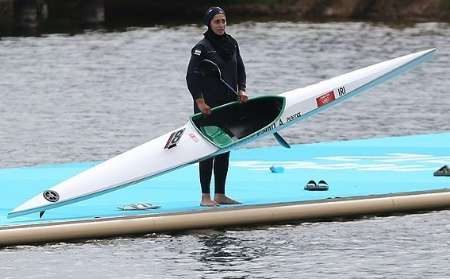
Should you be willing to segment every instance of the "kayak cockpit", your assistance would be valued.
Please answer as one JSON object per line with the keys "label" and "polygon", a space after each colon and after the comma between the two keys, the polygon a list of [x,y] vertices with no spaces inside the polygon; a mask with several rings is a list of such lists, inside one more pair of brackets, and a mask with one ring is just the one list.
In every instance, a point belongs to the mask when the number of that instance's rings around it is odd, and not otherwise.
{"label": "kayak cockpit", "polygon": [[278,96],[264,96],[262,97],[253,98],[244,103],[234,102],[214,108],[211,114],[206,116],[200,113],[192,116],[192,121],[200,133],[220,148],[223,148],[233,143],[249,136],[272,124],[281,114],[284,108],[286,98]]}

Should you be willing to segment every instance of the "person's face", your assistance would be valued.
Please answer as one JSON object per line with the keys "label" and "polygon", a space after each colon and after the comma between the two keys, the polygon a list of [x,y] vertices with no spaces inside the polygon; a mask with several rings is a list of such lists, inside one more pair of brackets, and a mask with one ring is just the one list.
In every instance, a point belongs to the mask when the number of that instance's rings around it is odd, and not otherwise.
{"label": "person's face", "polygon": [[213,32],[218,35],[223,35],[225,32],[226,22],[226,18],[224,14],[218,14],[214,16],[210,23],[210,27]]}

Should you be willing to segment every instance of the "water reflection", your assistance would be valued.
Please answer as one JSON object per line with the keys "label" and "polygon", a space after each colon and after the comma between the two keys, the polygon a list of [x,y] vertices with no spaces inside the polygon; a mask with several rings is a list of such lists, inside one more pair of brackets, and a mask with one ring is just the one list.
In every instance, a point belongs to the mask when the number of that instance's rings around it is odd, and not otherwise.
{"label": "water reflection", "polygon": [[245,239],[231,235],[229,231],[209,231],[205,233],[197,234],[196,237],[201,247],[203,247],[198,250],[191,253],[201,262],[213,265],[216,271],[222,270],[221,266],[234,266],[239,264],[243,261],[251,261],[257,259],[266,255],[267,248],[262,246],[260,247],[254,245]]}

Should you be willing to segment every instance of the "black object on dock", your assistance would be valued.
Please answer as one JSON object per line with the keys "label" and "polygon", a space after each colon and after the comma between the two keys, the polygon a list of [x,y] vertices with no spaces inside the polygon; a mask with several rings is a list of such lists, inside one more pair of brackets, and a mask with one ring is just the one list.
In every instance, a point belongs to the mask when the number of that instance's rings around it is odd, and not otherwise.
{"label": "black object on dock", "polygon": [[315,181],[311,180],[305,185],[304,190],[311,191],[327,191],[329,188],[328,184],[323,180],[320,180],[316,185]]}
{"label": "black object on dock", "polygon": [[446,165],[445,165],[439,169],[438,170],[434,172],[434,176],[450,176],[450,168]]}

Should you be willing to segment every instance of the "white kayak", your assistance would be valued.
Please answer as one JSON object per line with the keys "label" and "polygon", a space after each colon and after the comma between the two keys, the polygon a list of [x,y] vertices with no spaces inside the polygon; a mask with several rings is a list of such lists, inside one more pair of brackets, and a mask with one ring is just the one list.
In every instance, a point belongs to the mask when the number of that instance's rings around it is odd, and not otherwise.
{"label": "white kayak", "polygon": [[42,214],[46,210],[82,200],[124,187],[144,180],[228,151],[240,145],[269,134],[274,134],[277,140],[285,147],[290,147],[276,132],[313,114],[367,90],[414,67],[431,56],[435,49],[429,49],[383,62],[323,81],[306,87],[293,90],[274,96],[266,96],[253,98],[244,104],[232,103],[214,108],[210,116],[204,116],[200,114],[193,115],[185,125],[175,130],[154,139],[95,166],[44,191],[20,205],[8,214],[8,218],[38,212]]}

